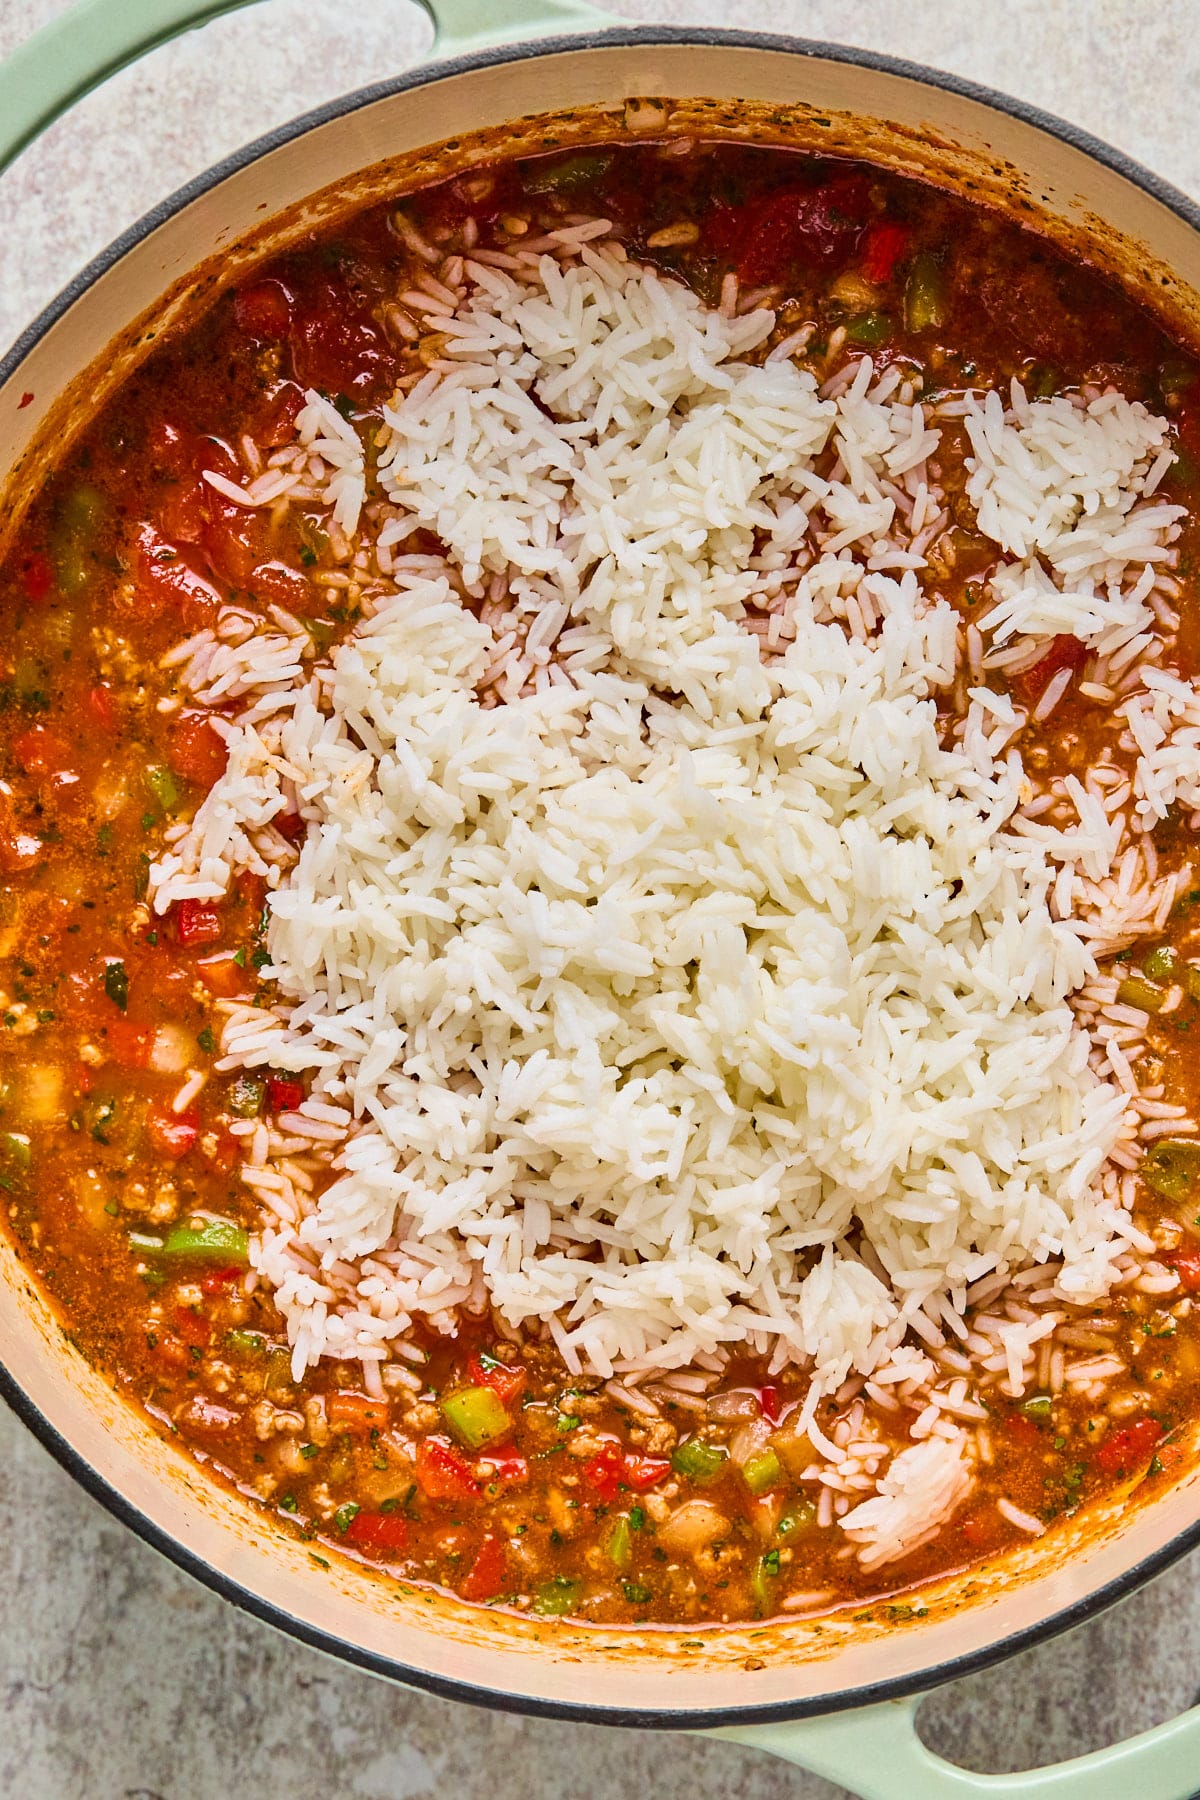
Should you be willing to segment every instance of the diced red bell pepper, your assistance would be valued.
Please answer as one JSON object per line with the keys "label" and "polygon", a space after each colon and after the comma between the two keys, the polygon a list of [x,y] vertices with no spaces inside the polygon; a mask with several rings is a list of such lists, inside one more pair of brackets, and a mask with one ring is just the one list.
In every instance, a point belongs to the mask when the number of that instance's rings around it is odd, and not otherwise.
{"label": "diced red bell pepper", "polygon": [[758,1397],[761,1413],[772,1424],[779,1422],[779,1401],[778,1388],[772,1384],[765,1384],[758,1389]]}
{"label": "diced red bell pepper", "polygon": [[488,1450],[485,1458],[492,1466],[494,1472],[491,1480],[507,1489],[525,1484],[529,1477],[529,1469],[527,1459],[516,1451],[494,1451]]}
{"label": "diced red bell pepper", "polygon": [[189,1112],[179,1115],[152,1109],[147,1116],[147,1132],[152,1146],[157,1154],[178,1160],[193,1148],[199,1135],[199,1118],[197,1113]]}
{"label": "diced red bell pepper", "polygon": [[1053,639],[1047,651],[1038,662],[1015,677],[1015,684],[1023,696],[1031,703],[1039,698],[1054,675],[1064,669],[1076,671],[1087,661],[1088,649],[1082,641],[1070,634],[1060,634]]}
{"label": "diced red bell pepper", "polygon": [[185,899],[177,902],[173,913],[175,932],[178,942],[186,947],[219,941],[223,927],[221,914],[215,906],[194,899]]}
{"label": "diced red bell pepper", "polygon": [[117,713],[113,690],[105,683],[101,682],[90,690],[88,698],[89,710],[93,719],[106,732],[112,731],[116,723]]}
{"label": "diced red bell pepper", "polygon": [[104,1040],[110,1059],[123,1069],[133,1070],[147,1068],[154,1034],[148,1026],[138,1024],[125,1017],[114,1016],[106,1020]]}
{"label": "diced red bell pepper", "polygon": [[210,1159],[215,1167],[224,1172],[230,1172],[238,1165],[242,1156],[241,1142],[226,1129],[221,1129],[215,1134],[216,1142],[212,1147]]}
{"label": "diced red bell pepper", "polygon": [[399,1511],[383,1512],[359,1511],[348,1524],[343,1541],[364,1552],[376,1556],[388,1553],[401,1553],[407,1546],[407,1521]]}
{"label": "diced red bell pepper", "polygon": [[1166,1259],[1178,1274],[1182,1288],[1189,1293],[1200,1292],[1200,1249],[1187,1249],[1178,1251]]}
{"label": "diced red bell pepper", "polygon": [[13,754],[25,773],[37,775],[65,769],[69,766],[70,754],[67,746],[52,730],[40,724],[30,727],[16,736],[12,742]]}
{"label": "diced red bell pepper", "polygon": [[243,1269],[236,1266],[211,1271],[203,1277],[200,1284],[203,1292],[209,1295],[221,1294],[234,1285],[244,1273]]}
{"label": "diced red bell pepper", "polygon": [[250,984],[250,978],[245,968],[236,961],[232,953],[222,952],[202,959],[195,965],[197,973],[211,993],[228,998],[245,992]]}
{"label": "diced red bell pepper", "polygon": [[266,1087],[267,1110],[272,1113],[295,1111],[303,1102],[305,1095],[303,1082],[298,1078],[275,1075],[268,1075]]}
{"label": "diced red bell pepper", "polygon": [[266,882],[262,876],[247,869],[239,875],[235,884],[235,890],[238,901],[249,909],[257,921],[257,917],[262,911],[267,893]]}
{"label": "diced red bell pepper", "polygon": [[177,1307],[174,1314],[174,1329],[185,1343],[200,1347],[206,1346],[211,1342],[212,1328],[210,1321],[188,1307]]}
{"label": "diced red bell pepper", "polygon": [[884,285],[890,280],[907,247],[909,236],[908,228],[893,221],[881,221],[871,227],[867,233],[863,249],[862,272],[866,280],[875,285]]}
{"label": "diced red bell pepper", "polygon": [[970,1514],[960,1520],[958,1528],[964,1541],[973,1548],[981,1548],[993,1534],[986,1519],[978,1514]]}
{"label": "diced red bell pepper", "polygon": [[523,1392],[526,1382],[526,1371],[522,1366],[505,1364],[498,1359],[489,1359],[487,1363],[477,1356],[472,1356],[468,1363],[468,1379],[472,1385],[490,1387],[506,1407],[511,1407]]}
{"label": "diced red bell pepper", "polygon": [[1042,1434],[1034,1420],[1022,1412],[1013,1412],[1008,1415],[1005,1422],[1010,1436],[1019,1443],[1029,1445],[1040,1442]]}
{"label": "diced red bell pepper", "polygon": [[20,566],[20,576],[23,590],[27,598],[35,604],[41,604],[49,599],[55,587],[54,571],[49,558],[42,552],[33,552],[24,559]]}
{"label": "diced red bell pepper", "polygon": [[483,1602],[493,1599],[504,1589],[506,1575],[507,1553],[504,1541],[495,1535],[490,1534],[484,1537],[471,1567],[463,1581],[461,1589],[462,1597],[470,1601]]}
{"label": "diced red bell pepper", "polygon": [[166,754],[170,767],[185,779],[205,788],[211,788],[224,773],[228,762],[228,747],[213,725],[211,715],[207,712],[184,710],[174,722]]}
{"label": "diced red bell pepper", "polygon": [[624,1458],[623,1480],[628,1487],[638,1492],[647,1492],[671,1472],[670,1459],[638,1455],[630,1453]]}
{"label": "diced red bell pepper", "polygon": [[415,1462],[416,1478],[423,1493],[430,1499],[439,1500],[476,1499],[479,1489],[466,1462],[444,1439],[426,1438],[418,1443]]}
{"label": "diced red bell pepper", "polygon": [[582,1466],[582,1478],[596,1500],[607,1505],[615,1500],[625,1472],[624,1458],[620,1445],[615,1441],[607,1441],[601,1449]]}
{"label": "diced red bell pepper", "polygon": [[259,341],[281,341],[288,336],[292,320],[293,306],[292,297],[280,281],[268,278],[237,290],[234,303],[235,320],[240,330]]}
{"label": "diced red bell pepper", "polygon": [[1111,1431],[1099,1447],[1095,1458],[1098,1469],[1107,1474],[1134,1473],[1141,1464],[1148,1461],[1162,1435],[1162,1429],[1156,1420],[1147,1416]]}
{"label": "diced red bell pepper", "polygon": [[371,1431],[385,1429],[388,1422],[389,1410],[387,1401],[350,1391],[339,1391],[330,1395],[327,1404],[327,1418],[332,1431],[367,1437]]}

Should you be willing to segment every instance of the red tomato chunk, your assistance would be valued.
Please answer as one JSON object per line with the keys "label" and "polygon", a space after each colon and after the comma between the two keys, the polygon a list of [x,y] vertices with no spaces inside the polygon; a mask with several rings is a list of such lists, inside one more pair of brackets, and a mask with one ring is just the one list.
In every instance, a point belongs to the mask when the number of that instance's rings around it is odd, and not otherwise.
{"label": "red tomato chunk", "polygon": [[416,1480],[422,1491],[431,1500],[475,1499],[478,1495],[478,1486],[465,1460],[446,1441],[435,1438],[425,1438],[418,1445],[416,1455]]}
{"label": "red tomato chunk", "polygon": [[211,716],[206,713],[186,711],[180,714],[167,749],[167,758],[171,768],[185,779],[209,789],[224,773],[229,759],[227,745],[213,725]]}
{"label": "red tomato chunk", "polygon": [[507,1553],[503,1542],[498,1536],[488,1535],[483,1539],[474,1561],[462,1585],[461,1592],[465,1599],[482,1602],[495,1598],[503,1591],[506,1575]]}
{"label": "red tomato chunk", "polygon": [[298,1108],[304,1101],[304,1084],[299,1078],[272,1075],[267,1078],[267,1106],[269,1111],[273,1113],[292,1111]]}
{"label": "red tomato chunk", "polygon": [[402,1552],[406,1548],[408,1537],[408,1525],[403,1515],[396,1511],[386,1512],[359,1511],[349,1523],[344,1534],[344,1542],[373,1556]]}
{"label": "red tomato chunk", "polygon": [[238,327],[252,337],[265,341],[279,341],[287,337],[292,321],[292,298],[280,281],[265,279],[237,291],[235,299],[235,316]]}
{"label": "red tomato chunk", "polygon": [[193,1148],[199,1135],[199,1117],[194,1111],[178,1115],[153,1110],[148,1116],[147,1129],[150,1141],[155,1151],[173,1160],[179,1160]]}
{"label": "red tomato chunk", "polygon": [[175,931],[180,944],[187,947],[219,941],[223,928],[221,915],[217,908],[195,900],[181,900],[174,909]]}
{"label": "red tomato chunk", "polygon": [[1096,1453],[1096,1465],[1108,1475],[1135,1473],[1140,1465],[1148,1461],[1163,1434],[1160,1424],[1151,1417],[1144,1417],[1130,1424],[1112,1429]]}

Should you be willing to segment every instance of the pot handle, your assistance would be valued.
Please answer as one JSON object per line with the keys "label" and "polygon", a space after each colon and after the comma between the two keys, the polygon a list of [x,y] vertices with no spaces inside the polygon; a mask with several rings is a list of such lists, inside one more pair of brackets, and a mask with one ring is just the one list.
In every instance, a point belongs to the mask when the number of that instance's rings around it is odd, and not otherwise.
{"label": "pot handle", "polygon": [[1062,1800],[1187,1800],[1200,1789],[1200,1706],[1124,1742],[1063,1763],[1029,1771],[997,1775],[979,1774],[952,1764],[925,1747],[916,1731],[916,1718],[921,1696],[792,1724],[724,1728],[703,1734],[758,1748],[849,1788],[863,1800]]}
{"label": "pot handle", "polygon": [[[17,47],[0,66],[0,173],[45,128],[104,80],[172,38],[249,4],[253,0],[82,0]],[[617,23],[582,0],[417,0],[435,26],[434,56],[456,55],[506,41]]]}
{"label": "pot handle", "polygon": [[622,21],[583,0],[417,0],[433,21],[435,29],[434,56],[454,56],[508,41],[620,24]]}

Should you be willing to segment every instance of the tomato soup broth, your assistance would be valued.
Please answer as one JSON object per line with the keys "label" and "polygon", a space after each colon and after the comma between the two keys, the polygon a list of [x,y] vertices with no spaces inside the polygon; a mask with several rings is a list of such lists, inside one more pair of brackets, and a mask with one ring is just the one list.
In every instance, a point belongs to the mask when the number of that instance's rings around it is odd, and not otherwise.
{"label": "tomato soup broth", "polygon": [[[529,237],[588,215],[608,220],[624,251],[718,308],[731,291],[768,294],[779,342],[822,384],[858,357],[896,369],[924,404],[1018,380],[1030,398],[1112,388],[1170,421],[1172,460],[1160,491],[1187,509],[1173,562],[1178,618],[1170,658],[1186,680],[1196,662],[1195,519],[1200,491],[1200,362],[1109,279],[996,213],[866,166],[733,143],[604,146],[492,166],[372,209],[264,269],[151,357],[90,428],[29,516],[0,580],[9,627],[0,661],[0,989],[0,1170],[7,1227],[87,1358],[207,1469],[325,1554],[347,1554],[475,1600],[604,1622],[720,1622],[883,1599],[989,1556],[1110,1494],[1168,1480],[1200,1404],[1200,1148],[1191,1122],[1200,1103],[1200,890],[1182,878],[1165,919],[1101,960],[1146,1101],[1134,1204],[1149,1270],[1097,1303],[1062,1307],[1058,1332],[1019,1393],[971,1382],[971,1341],[951,1342],[940,1375],[982,1444],[969,1495],[934,1535],[880,1568],[853,1555],[799,1419],[811,1370],[753,1352],[631,1383],[570,1366],[546,1326],[513,1327],[483,1308],[456,1322],[418,1320],[369,1383],[355,1358],[328,1355],[300,1373],[270,1286],[250,1265],[262,1197],[241,1175],[254,1129],[286,1134],[308,1082],[286,1068],[229,1068],[221,1052],[226,1003],[272,1006],[269,881],[243,870],[223,897],[151,906],[150,867],[225,771],[236,698],[208,707],[183,688],[175,646],[217,625],[228,604],[267,621],[279,609],[328,657],[361,617],[361,585],[346,536],[320,498],[248,507],[237,495],[292,443],[310,390],[326,397],[365,447],[368,508],[382,410],[401,380],[435,363],[455,294],[439,299],[447,259],[511,255]],[[1066,629],[1047,636],[1035,659],[987,678],[1024,712],[1020,753],[1042,784],[1134,765],[1086,643]],[[985,579],[996,555],[966,494],[970,450],[961,418],[946,417],[936,457],[945,523],[926,550],[923,581],[971,626],[986,610]],[[896,1402],[854,1376],[820,1401],[813,1422],[825,1438],[893,1430]],[[1158,881],[1179,878],[1194,859],[1194,818],[1178,804],[1150,832]],[[307,828],[300,813],[276,818],[277,833],[298,847]],[[962,687],[938,701],[949,721]]]}

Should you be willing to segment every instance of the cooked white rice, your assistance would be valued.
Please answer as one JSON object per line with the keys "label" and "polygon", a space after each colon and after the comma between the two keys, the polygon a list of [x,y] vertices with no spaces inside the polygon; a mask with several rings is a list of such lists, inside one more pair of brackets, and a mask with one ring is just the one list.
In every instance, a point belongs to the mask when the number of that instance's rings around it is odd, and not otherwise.
{"label": "cooked white rice", "polygon": [[[1179,510],[1153,498],[1168,450],[1165,424],[1113,392],[1029,402],[1019,389],[948,404],[965,421],[978,525],[1002,549],[970,674],[963,626],[925,573],[925,549],[947,522],[933,472],[941,420],[863,357],[825,385],[770,348],[775,318],[765,308],[730,317],[584,236],[510,272],[470,262],[438,362],[393,400],[379,464],[388,504],[369,504],[355,430],[314,393],[299,420],[303,475],[359,552],[364,618],[325,662],[298,621],[236,614],[173,654],[191,691],[210,704],[238,703],[227,772],[151,872],[154,907],[223,894],[239,868],[268,877],[274,1009],[230,1008],[220,1065],[306,1072],[312,1093],[297,1115],[246,1131],[247,1175],[264,1208],[252,1260],[286,1318],[297,1376],[324,1354],[379,1364],[421,1316],[449,1330],[460,1308],[492,1304],[511,1327],[544,1322],[570,1367],[626,1378],[746,1347],[812,1371],[805,1415],[825,1462],[827,1500],[871,1567],[913,1547],[971,1487],[973,1399],[935,1389],[932,1357],[985,1288],[1032,1270],[1042,1304],[1101,1299],[1149,1246],[1129,1215],[1137,1085],[1095,960],[1153,927],[1166,902],[1142,826],[1200,798],[1200,703],[1188,684],[1146,663],[1161,654]],[[1102,772],[1036,795],[1012,741],[1025,716],[986,674],[1031,665],[1060,630],[1087,641],[1093,682],[1117,682],[1138,773],[1122,794]],[[852,1378],[884,1407],[920,1395],[910,1448],[859,1460],[817,1430],[816,1402]],[[969,1367],[1020,1395],[1062,1311],[972,1321]],[[307,829],[297,857],[271,822],[299,811]],[[334,1179],[318,1181],[299,1157],[333,1154]],[[960,723],[947,739],[937,698],[954,700]]]}

